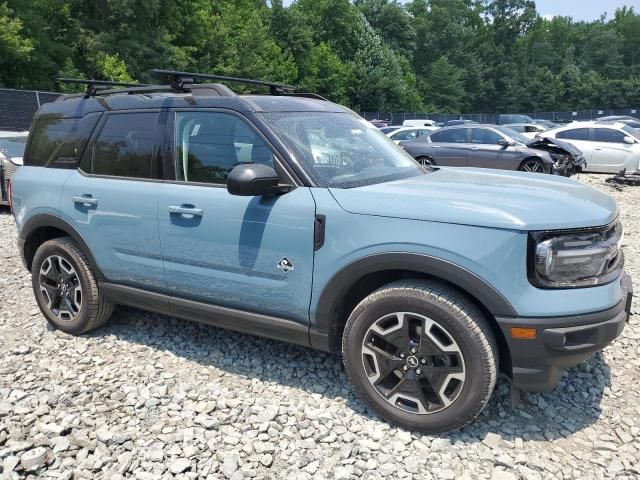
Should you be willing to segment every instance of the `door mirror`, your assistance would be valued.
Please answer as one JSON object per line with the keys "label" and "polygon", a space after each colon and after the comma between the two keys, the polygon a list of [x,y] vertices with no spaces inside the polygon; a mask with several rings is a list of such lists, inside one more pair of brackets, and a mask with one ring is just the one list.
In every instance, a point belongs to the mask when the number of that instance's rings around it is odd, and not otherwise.
{"label": "door mirror", "polygon": [[278,175],[272,167],[263,164],[251,163],[238,165],[232,169],[227,178],[227,189],[230,194],[241,196],[253,196],[274,195],[290,191],[291,185],[280,185]]}
{"label": "door mirror", "polygon": [[513,146],[514,144],[515,143],[511,141],[504,138],[503,138],[499,140],[498,141],[498,145],[505,147]]}
{"label": "door mirror", "polygon": [[636,141],[633,137],[629,136],[625,136],[623,139],[624,142],[628,144],[632,144],[636,143]]}

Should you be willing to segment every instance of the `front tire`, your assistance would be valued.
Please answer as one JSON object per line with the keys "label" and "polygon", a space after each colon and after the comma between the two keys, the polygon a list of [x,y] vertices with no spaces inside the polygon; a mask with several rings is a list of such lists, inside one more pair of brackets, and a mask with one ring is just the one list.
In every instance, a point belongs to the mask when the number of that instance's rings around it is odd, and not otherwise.
{"label": "front tire", "polygon": [[536,158],[526,158],[522,163],[519,168],[520,171],[534,173],[542,173],[544,174],[549,173],[550,169],[545,163],[540,160]]}
{"label": "front tire", "polygon": [[113,304],[100,295],[95,275],[87,258],[76,244],[68,236],[44,242],[37,250],[32,263],[32,285],[38,306],[49,323],[56,328],[66,333],[76,335],[88,332],[106,323],[113,310]]}
{"label": "front tire", "polygon": [[416,161],[425,167],[432,167],[436,165],[434,160],[430,157],[428,156],[421,156],[416,158]]}
{"label": "front tire", "polygon": [[474,420],[486,406],[495,386],[498,368],[498,351],[491,329],[481,312],[460,293],[439,283],[415,280],[393,282],[375,291],[358,304],[348,319],[343,336],[342,351],[347,374],[365,403],[382,418],[409,430],[434,433],[459,429]]}

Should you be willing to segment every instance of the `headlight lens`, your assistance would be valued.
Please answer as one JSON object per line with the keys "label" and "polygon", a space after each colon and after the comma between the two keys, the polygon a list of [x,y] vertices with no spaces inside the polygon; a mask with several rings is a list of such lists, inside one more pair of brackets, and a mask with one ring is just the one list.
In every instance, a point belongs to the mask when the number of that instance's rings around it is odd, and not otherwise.
{"label": "headlight lens", "polygon": [[609,283],[619,277],[624,265],[624,257],[620,246],[623,236],[623,230],[620,221],[606,227],[581,231],[561,233],[547,232],[535,232],[531,234],[532,246],[529,274],[531,283],[541,288],[569,288],[593,286]]}

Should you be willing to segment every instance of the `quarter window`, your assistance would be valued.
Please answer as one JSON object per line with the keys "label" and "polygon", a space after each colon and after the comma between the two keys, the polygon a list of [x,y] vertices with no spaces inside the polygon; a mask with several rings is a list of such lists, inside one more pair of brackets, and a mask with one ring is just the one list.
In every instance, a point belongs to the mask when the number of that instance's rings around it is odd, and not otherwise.
{"label": "quarter window", "polygon": [[439,131],[432,134],[430,136],[431,141],[435,143],[466,143],[466,128],[456,128],[454,129],[448,129]]}
{"label": "quarter window", "polygon": [[26,153],[24,161],[25,165],[34,166],[57,167],[62,168],[67,167],[72,168],[76,166],[90,136],[100,117],[100,113],[92,113],[80,118],[45,118],[37,120],[32,137],[31,143]]}
{"label": "quarter window", "polygon": [[100,175],[137,178],[153,178],[157,176],[153,171],[153,160],[154,142],[159,113],[137,113],[115,114],[109,115],[101,131],[90,152],[89,173]]}
{"label": "quarter window", "polygon": [[613,129],[605,128],[595,128],[594,131],[594,141],[600,142],[613,143],[623,143],[623,140],[626,135],[622,132]]}
{"label": "quarter window", "polygon": [[232,114],[213,112],[177,112],[175,122],[175,162],[176,180],[200,183],[225,184],[229,173],[235,166],[245,163],[261,163],[270,166],[274,165],[272,151],[258,134],[243,120]]}
{"label": "quarter window", "polygon": [[590,140],[590,128],[578,128],[576,129],[572,129],[559,132],[556,134],[556,138],[562,139],[579,140],[586,140],[586,141]]}

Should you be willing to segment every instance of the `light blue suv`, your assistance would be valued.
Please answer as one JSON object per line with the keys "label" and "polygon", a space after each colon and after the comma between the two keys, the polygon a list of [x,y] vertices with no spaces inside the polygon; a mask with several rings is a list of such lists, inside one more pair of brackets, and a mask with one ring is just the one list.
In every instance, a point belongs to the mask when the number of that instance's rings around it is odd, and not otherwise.
{"label": "light blue suv", "polygon": [[348,375],[366,404],[380,416],[407,429],[435,432],[460,428],[474,419],[488,403],[500,371],[509,376],[517,389],[540,391],[554,387],[564,369],[576,365],[620,335],[629,315],[632,292],[621,249],[622,229],[617,206],[609,196],[574,181],[553,176],[482,169],[423,168],[374,127],[348,109],[315,96],[291,93],[282,85],[269,84],[272,95],[237,95],[224,85],[193,83],[193,75],[176,72],[172,84],[106,90],[90,84],[86,95],[67,96],[40,109],[31,129],[23,165],[11,182],[12,202],[24,264],[31,271],[35,298],[48,322],[66,333],[81,334],[106,323],[115,304],[123,304],[342,354]]}

